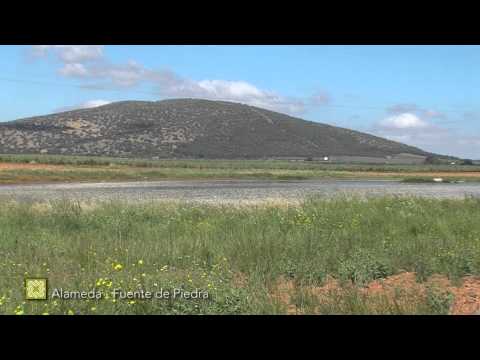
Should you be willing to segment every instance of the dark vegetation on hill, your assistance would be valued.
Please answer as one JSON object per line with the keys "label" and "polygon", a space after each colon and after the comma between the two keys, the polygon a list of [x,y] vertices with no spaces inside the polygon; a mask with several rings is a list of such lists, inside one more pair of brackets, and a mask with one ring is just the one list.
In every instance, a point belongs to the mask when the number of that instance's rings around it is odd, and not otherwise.
{"label": "dark vegetation on hill", "polygon": [[315,158],[326,156],[349,156],[382,157],[406,154],[425,156],[432,155],[417,148],[360,132],[319,123],[311,122],[259,108],[230,102],[188,99],[176,99],[153,102],[137,101],[119,102],[91,109],[85,109],[23,119],[0,124],[0,153],[9,154],[14,153],[33,154],[40,153],[74,155],[96,155],[120,157],[165,158],[184,158],[247,159],[292,157]]}

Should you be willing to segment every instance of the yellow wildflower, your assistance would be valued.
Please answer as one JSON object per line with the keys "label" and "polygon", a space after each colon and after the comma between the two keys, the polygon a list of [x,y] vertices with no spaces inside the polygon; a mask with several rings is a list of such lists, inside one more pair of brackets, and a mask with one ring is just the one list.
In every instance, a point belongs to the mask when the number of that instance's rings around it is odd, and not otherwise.
{"label": "yellow wildflower", "polygon": [[14,311],[15,314],[18,315],[23,315],[24,313],[24,312],[21,306],[17,306]]}

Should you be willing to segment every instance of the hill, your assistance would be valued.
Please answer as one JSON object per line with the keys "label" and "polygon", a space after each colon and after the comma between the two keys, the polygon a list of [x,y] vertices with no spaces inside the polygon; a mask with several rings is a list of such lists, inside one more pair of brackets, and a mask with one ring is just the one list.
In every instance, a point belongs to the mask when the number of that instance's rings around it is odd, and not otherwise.
{"label": "hill", "polygon": [[140,101],[118,102],[95,108],[70,111],[0,123],[0,153],[16,153],[31,154],[40,153],[74,155],[95,155],[125,157],[168,158],[271,158],[340,156],[377,157],[395,156],[401,154],[414,157],[430,155],[421,149],[360,132],[305,120],[255,107],[236,103],[193,99],[175,99],[152,102]]}

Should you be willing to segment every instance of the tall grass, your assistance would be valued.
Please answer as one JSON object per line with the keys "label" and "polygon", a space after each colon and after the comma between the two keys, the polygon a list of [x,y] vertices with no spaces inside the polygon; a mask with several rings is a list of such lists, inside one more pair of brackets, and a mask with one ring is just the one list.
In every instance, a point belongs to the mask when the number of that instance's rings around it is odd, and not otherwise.
{"label": "tall grass", "polygon": [[[299,286],[321,286],[328,275],[360,287],[371,281],[404,271],[416,272],[420,282],[433,274],[444,274],[452,278],[480,274],[480,203],[479,199],[443,200],[391,197],[366,199],[351,199],[336,197],[328,200],[312,199],[299,206],[251,207],[157,204],[130,205],[114,202],[93,204],[59,201],[46,205],[2,203],[0,207],[0,299],[0,312],[5,313],[173,313],[282,313],[285,306],[271,298],[272,289],[280,279],[289,279]],[[151,289],[183,286],[187,289],[202,288],[211,294],[210,300],[160,301],[115,301],[111,298],[98,301],[70,301],[24,302],[22,280],[28,277],[48,277],[51,288],[86,290],[94,287],[107,290],[117,287],[125,289]],[[434,313],[427,303],[420,303],[413,309],[373,308],[351,293],[344,301],[325,302],[315,308],[324,313],[381,312],[392,313]]]}

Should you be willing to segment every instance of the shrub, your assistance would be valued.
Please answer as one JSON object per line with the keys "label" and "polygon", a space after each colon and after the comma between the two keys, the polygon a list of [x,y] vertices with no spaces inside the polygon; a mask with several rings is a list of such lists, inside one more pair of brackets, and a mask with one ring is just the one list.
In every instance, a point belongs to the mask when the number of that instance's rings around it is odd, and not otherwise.
{"label": "shrub", "polygon": [[371,254],[363,250],[359,250],[350,257],[340,263],[339,272],[340,278],[344,280],[351,280],[353,283],[363,285],[373,280],[384,278],[392,274],[393,272],[389,265],[385,262],[375,257]]}
{"label": "shrub", "polygon": [[425,164],[433,165],[436,164],[440,164],[441,162],[437,157],[430,155],[426,157],[424,161]]}
{"label": "shrub", "polygon": [[433,314],[448,315],[454,300],[454,296],[451,292],[439,289],[431,288],[427,288],[427,303],[429,308]]}

